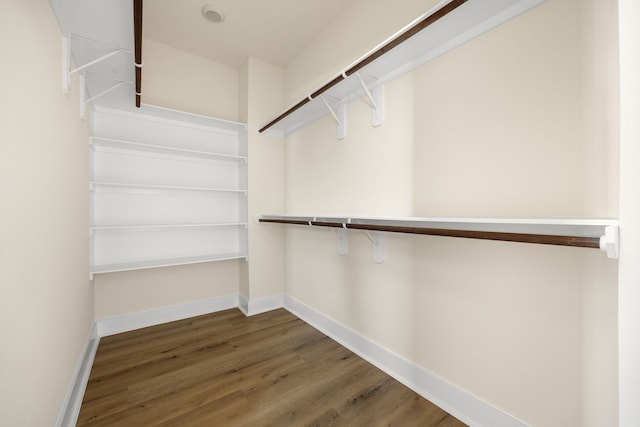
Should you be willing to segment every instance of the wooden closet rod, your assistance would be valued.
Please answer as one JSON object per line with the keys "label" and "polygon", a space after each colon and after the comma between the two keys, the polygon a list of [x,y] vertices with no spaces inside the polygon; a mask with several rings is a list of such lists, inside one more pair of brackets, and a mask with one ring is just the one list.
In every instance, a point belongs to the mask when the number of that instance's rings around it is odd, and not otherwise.
{"label": "wooden closet rod", "polygon": [[570,236],[502,232],[447,229],[393,225],[363,224],[315,221],[311,221],[280,219],[260,218],[258,222],[265,223],[271,223],[318,226],[321,227],[342,228],[363,230],[425,235],[492,240],[564,246],[600,249],[600,237]]}
{"label": "wooden closet rod", "polygon": [[456,9],[469,0],[453,0],[431,14],[419,21],[397,36],[374,51],[370,53],[343,72],[319,88],[306,98],[295,104],[263,127],[259,130],[260,134],[302,107],[313,99],[319,96],[345,79],[363,68],[367,65],[399,45]]}
{"label": "wooden closet rod", "polygon": [[135,99],[136,107],[140,108],[141,102],[141,94],[142,62],[142,22],[143,0],[133,0],[134,28],[134,45],[135,67]]}

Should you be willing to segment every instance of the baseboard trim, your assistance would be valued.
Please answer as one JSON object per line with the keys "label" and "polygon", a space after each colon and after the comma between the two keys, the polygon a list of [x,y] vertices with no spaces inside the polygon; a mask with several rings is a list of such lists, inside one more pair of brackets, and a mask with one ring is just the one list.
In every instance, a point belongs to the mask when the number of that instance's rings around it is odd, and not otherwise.
{"label": "baseboard trim", "polygon": [[248,300],[242,295],[239,296],[239,303],[238,308],[247,316],[251,316],[259,314],[284,307],[285,297],[283,293],[271,296]]}
{"label": "baseboard trim", "polygon": [[219,297],[145,311],[123,315],[96,321],[97,327],[97,334],[101,337],[129,331],[155,325],[215,312],[238,307],[239,305],[238,294]]}
{"label": "baseboard trim", "polygon": [[84,350],[78,362],[73,374],[71,382],[62,404],[61,409],[55,424],[56,427],[72,427],[76,425],[93,362],[96,353],[100,338],[97,333],[97,325],[94,323],[86,342]]}
{"label": "baseboard trim", "polygon": [[232,295],[219,297],[145,311],[123,315],[96,321],[87,340],[84,351],[77,365],[55,425],[57,427],[72,427],[76,425],[82,402],[99,342],[101,337],[112,335],[133,330],[233,308],[239,308],[246,316],[254,315],[284,307],[284,295],[280,294],[248,301],[243,295]]}
{"label": "baseboard trim", "polygon": [[481,400],[472,394],[462,389],[402,357],[330,318],[292,297],[284,296],[284,308],[293,314],[374,365],[438,406],[470,426],[487,427],[527,427],[525,423]]}
{"label": "baseboard trim", "polygon": [[238,308],[241,312],[245,314],[245,316],[249,316],[249,300],[245,297],[243,295],[239,295]]}
{"label": "baseboard trim", "polygon": [[468,425],[475,427],[526,427],[527,424],[485,402],[468,392],[413,363],[340,323],[328,317],[291,296],[280,294],[248,301],[243,295],[231,295],[125,315],[96,321],[87,342],[83,355],[79,361],[56,423],[57,427],[75,426],[100,337],[238,307],[245,315],[250,316],[281,308],[285,308],[293,314],[385,372]]}

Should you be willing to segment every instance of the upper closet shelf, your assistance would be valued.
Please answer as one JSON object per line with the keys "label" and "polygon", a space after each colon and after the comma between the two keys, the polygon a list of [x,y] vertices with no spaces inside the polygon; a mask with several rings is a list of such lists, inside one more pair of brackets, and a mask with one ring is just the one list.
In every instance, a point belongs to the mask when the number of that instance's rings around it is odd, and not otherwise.
{"label": "upper closet shelf", "polygon": [[134,109],[118,109],[102,106],[98,106],[94,109],[99,113],[103,113],[121,117],[138,118],[153,122],[173,125],[179,127],[198,129],[205,130],[218,133],[227,132],[234,134],[242,133],[246,131],[247,125],[243,123],[187,112],[172,109],[144,103],[142,103],[140,108]]}
{"label": "upper closet shelf", "polygon": [[101,105],[116,108],[133,108],[140,106],[143,59],[142,58],[142,0],[50,0],[49,3],[55,15],[63,35],[62,56],[63,79],[62,84],[64,92],[68,93],[71,86],[71,76],[77,74],[79,78],[80,117],[84,119],[87,105]]}
{"label": "upper closet shelf", "polygon": [[454,217],[434,218],[413,217],[399,218],[373,218],[319,217],[272,215],[262,215],[255,218],[258,223],[274,223],[338,228],[344,230],[352,229],[377,232],[390,232],[505,241],[591,248],[600,249],[608,254],[608,258],[618,258],[618,219],[550,218],[475,218]]}
{"label": "upper closet shelf", "polygon": [[90,145],[95,148],[98,147],[120,149],[153,153],[174,155],[197,158],[229,161],[246,163],[247,159],[245,156],[237,156],[198,150],[193,150],[159,145],[134,142],[130,141],[98,137],[90,137]]}
{"label": "upper closet shelf", "polygon": [[382,85],[435,58],[479,35],[490,30],[540,4],[545,0],[450,0],[441,3],[386,40],[363,57],[359,59],[321,87],[287,109],[275,118],[260,128],[259,132],[282,138],[291,134],[330,113],[338,125],[338,138],[341,139],[346,133],[346,119],[345,104],[361,96],[366,96],[373,110],[372,121],[374,126],[381,124],[383,112]]}

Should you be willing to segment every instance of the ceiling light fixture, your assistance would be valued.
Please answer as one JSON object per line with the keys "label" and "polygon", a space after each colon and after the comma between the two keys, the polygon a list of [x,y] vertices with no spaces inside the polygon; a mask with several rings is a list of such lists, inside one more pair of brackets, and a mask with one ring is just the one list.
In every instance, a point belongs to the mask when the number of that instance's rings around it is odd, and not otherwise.
{"label": "ceiling light fixture", "polygon": [[216,10],[214,6],[210,4],[205,4],[207,5],[202,6],[201,11],[202,16],[208,21],[214,23],[221,23],[224,21],[225,17],[221,11]]}

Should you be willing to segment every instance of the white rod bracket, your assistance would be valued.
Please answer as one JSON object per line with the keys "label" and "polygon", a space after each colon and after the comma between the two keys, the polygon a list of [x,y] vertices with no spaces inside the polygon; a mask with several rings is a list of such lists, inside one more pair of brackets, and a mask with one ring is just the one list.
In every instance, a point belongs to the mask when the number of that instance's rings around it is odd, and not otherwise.
{"label": "white rod bracket", "polygon": [[384,263],[385,255],[384,234],[377,232],[372,232],[366,231],[367,237],[371,240],[372,244],[372,251],[373,263],[380,264]]}
{"label": "white rod bracket", "polygon": [[98,98],[118,88],[123,85],[128,84],[133,84],[130,82],[120,82],[115,85],[109,88],[90,98],[85,101],[85,103],[89,103]]}
{"label": "white rod bracket", "polygon": [[335,111],[330,105],[323,94],[318,97],[320,97],[337,124],[336,137],[340,140],[344,139],[346,135],[347,130],[346,123],[346,105],[342,102]]}
{"label": "white rod bracket", "polygon": [[84,121],[86,109],[86,79],[83,73],[79,77],[79,105],[80,119]]}
{"label": "white rod bracket", "polygon": [[376,102],[368,88],[359,73],[356,72],[355,74],[367,96],[370,102],[370,106],[374,109],[375,109],[379,108]]}
{"label": "white rod bracket", "polygon": [[364,80],[360,74],[356,72],[355,75],[359,81],[369,101],[370,106],[372,110],[372,126],[377,127],[383,124],[384,118],[384,85],[379,85],[375,86],[371,91],[365,83]]}
{"label": "white rod bracket", "polygon": [[338,255],[339,255],[343,256],[347,254],[348,250],[348,230],[345,228],[343,228],[338,231]]}
{"label": "white rod bracket", "polygon": [[373,98],[376,104],[376,108],[372,108],[372,126],[377,127],[383,124],[384,120],[384,85],[380,85],[375,87],[372,91]]}
{"label": "white rod bracket", "polygon": [[600,249],[607,253],[608,258],[615,259],[619,258],[619,233],[618,226],[606,226],[604,235],[600,237]]}
{"label": "white rod bracket", "polygon": [[83,73],[80,76],[80,116],[83,121],[85,117],[86,105],[90,103],[96,99],[124,85],[133,85],[133,82],[125,81],[117,81],[117,83],[111,87],[99,93],[92,97],[87,99],[86,84],[86,77]]}
{"label": "white rod bracket", "polygon": [[69,93],[70,83],[70,35],[64,36],[63,34],[62,39],[62,83],[64,95]]}
{"label": "white rod bracket", "polygon": [[124,49],[117,49],[96,59],[89,62],[88,63],[75,68],[74,69],[69,71],[70,75],[83,70],[89,67],[105,60],[121,52],[126,52],[126,50]]}
{"label": "white rod bracket", "polygon": [[336,136],[338,140],[342,140],[346,137],[347,129],[347,125],[346,118],[347,120],[346,109],[346,104],[340,104],[337,111],[338,116],[340,120],[336,131]]}
{"label": "white rod bracket", "polygon": [[[112,48],[112,51],[85,64],[72,69],[71,68],[71,41],[72,33],[62,36],[62,57],[63,91],[66,95],[69,92],[71,79],[71,75],[74,74],[103,61],[122,52],[132,54],[132,51],[105,44],[95,40],[88,39],[75,35],[77,37]],[[143,64],[138,64],[134,62],[135,67],[142,67]]]}

